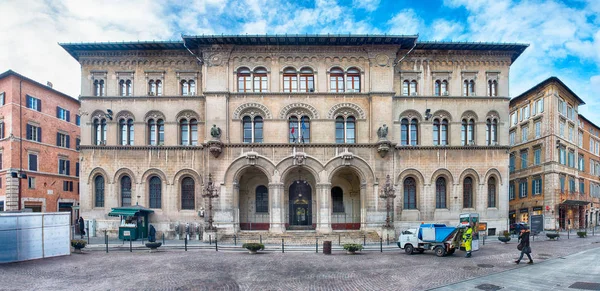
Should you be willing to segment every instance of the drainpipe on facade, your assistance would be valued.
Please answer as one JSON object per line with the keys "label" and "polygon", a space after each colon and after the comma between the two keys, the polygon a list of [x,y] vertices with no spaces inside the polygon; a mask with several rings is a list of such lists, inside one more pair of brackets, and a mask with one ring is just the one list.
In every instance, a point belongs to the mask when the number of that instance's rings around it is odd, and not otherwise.
{"label": "drainpipe on facade", "polygon": [[23,170],[22,163],[22,124],[23,126],[22,119],[22,84],[23,80],[21,78],[20,82],[19,91],[20,102],[19,113],[19,124],[20,128],[19,129],[20,133],[19,144],[20,142],[19,155],[19,160],[20,166],[19,171],[17,175],[18,187],[18,210],[21,210],[21,180],[20,176]]}

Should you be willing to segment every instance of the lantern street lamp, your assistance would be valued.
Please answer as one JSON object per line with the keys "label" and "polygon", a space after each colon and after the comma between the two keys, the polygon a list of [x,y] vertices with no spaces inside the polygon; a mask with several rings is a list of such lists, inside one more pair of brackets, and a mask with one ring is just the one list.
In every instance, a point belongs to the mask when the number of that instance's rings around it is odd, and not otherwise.
{"label": "lantern street lamp", "polygon": [[213,225],[214,220],[213,219],[212,202],[212,198],[216,198],[219,196],[218,193],[218,189],[217,187],[213,185],[212,176],[212,174],[209,174],[209,178],[208,182],[206,186],[203,190],[204,190],[204,195],[203,193],[202,197],[208,198],[208,224],[206,228],[206,230],[215,230],[215,227]]}
{"label": "lantern street lamp", "polygon": [[379,198],[386,199],[386,212],[387,210],[386,221],[384,227],[387,228],[391,228],[393,227],[391,223],[390,211],[392,210],[392,206],[393,200],[396,197],[394,188],[390,181],[390,177],[391,176],[387,175],[385,184],[381,191],[382,193]]}

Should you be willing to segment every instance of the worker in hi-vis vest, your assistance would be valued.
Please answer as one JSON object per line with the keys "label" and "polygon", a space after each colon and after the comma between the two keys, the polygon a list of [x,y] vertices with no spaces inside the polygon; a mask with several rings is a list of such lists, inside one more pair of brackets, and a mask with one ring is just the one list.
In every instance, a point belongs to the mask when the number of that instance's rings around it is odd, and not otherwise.
{"label": "worker in hi-vis vest", "polygon": [[470,223],[463,234],[463,240],[466,252],[467,252],[466,257],[469,258],[471,257],[472,241],[473,231],[473,227],[471,223]]}

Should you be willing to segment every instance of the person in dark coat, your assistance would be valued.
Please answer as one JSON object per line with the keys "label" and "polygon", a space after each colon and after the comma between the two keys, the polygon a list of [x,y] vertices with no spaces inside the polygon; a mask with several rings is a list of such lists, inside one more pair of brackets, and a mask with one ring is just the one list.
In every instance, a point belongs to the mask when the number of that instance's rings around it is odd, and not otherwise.
{"label": "person in dark coat", "polygon": [[149,242],[155,242],[156,240],[156,231],[153,225],[150,225],[149,228],[148,238]]}
{"label": "person in dark coat", "polygon": [[80,232],[81,236],[81,239],[83,239],[85,234],[85,223],[83,218],[81,217],[79,217],[78,222]]}
{"label": "person in dark coat", "polygon": [[521,233],[519,237],[520,243],[523,246],[519,259],[514,262],[519,265],[521,258],[522,260],[525,253],[529,259],[528,265],[529,264],[533,264],[533,262],[532,258],[530,254],[531,253],[530,240],[529,241],[530,236],[530,232],[529,227],[525,226],[521,229]]}

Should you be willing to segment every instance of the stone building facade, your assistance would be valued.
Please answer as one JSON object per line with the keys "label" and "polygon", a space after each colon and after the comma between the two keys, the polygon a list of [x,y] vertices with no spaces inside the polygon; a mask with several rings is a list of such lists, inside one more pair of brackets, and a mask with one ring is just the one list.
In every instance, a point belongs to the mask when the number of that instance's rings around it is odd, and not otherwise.
{"label": "stone building facade", "polygon": [[[459,213],[478,212],[491,229],[506,229],[508,208],[508,96],[509,68],[527,45],[420,42],[413,36],[185,36],[182,42],[150,42],[61,44],[81,65],[83,131],[82,136],[82,172],[81,205],[84,215],[97,221],[99,229],[116,230],[118,221],[106,215],[112,208],[137,203],[155,210],[150,218],[159,231],[172,235],[176,225],[186,223],[205,225],[208,201],[202,196],[209,174],[219,187],[219,198],[213,199],[215,224],[224,234],[256,229],[280,234],[291,229],[328,233],[339,230],[371,231],[380,229],[386,218],[386,201],[379,197],[389,175],[396,194],[390,214],[397,230],[429,221],[457,224]],[[112,120],[105,117],[108,110],[114,114]]]}
{"label": "stone building facade", "polygon": [[510,101],[511,118],[509,138],[512,147],[509,159],[510,167],[509,199],[510,209],[509,214],[510,222],[529,222],[532,215],[544,215],[544,229],[576,229],[597,225],[599,212],[600,184],[598,180],[600,173],[600,131],[598,127],[578,113],[579,107],[586,103],[556,77],[551,77]]}
{"label": "stone building facade", "polygon": [[[34,212],[72,211],[77,208],[79,197],[79,161],[78,142],[80,138],[79,117],[78,113],[80,105],[79,101],[52,88],[50,84],[44,85],[10,70],[0,74],[0,205],[2,209],[8,211],[28,209]],[[78,214],[75,210],[73,217]]]}

